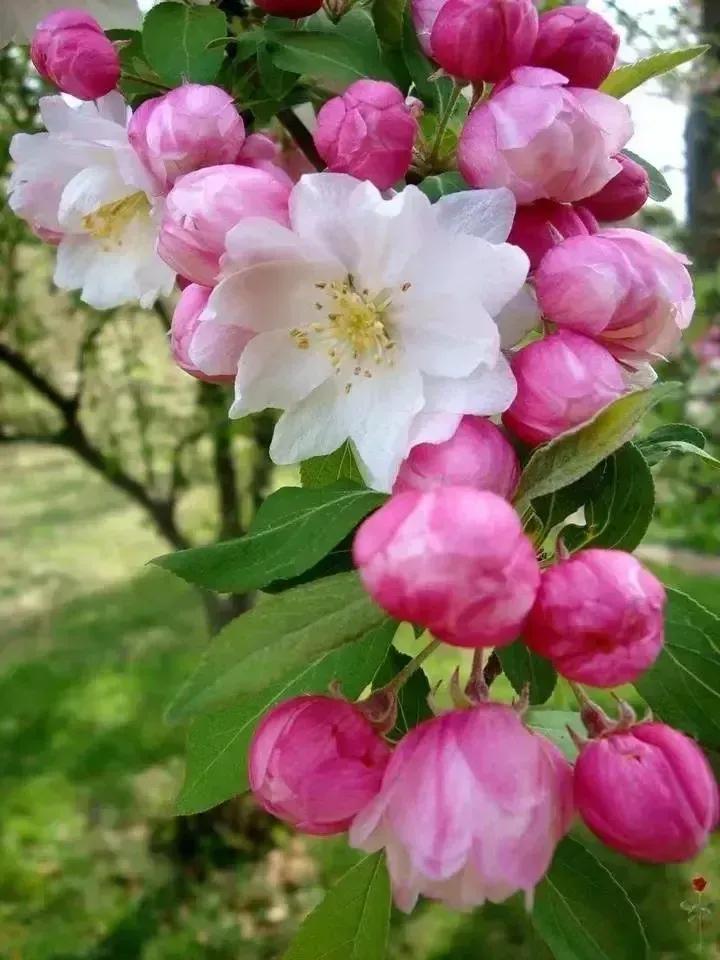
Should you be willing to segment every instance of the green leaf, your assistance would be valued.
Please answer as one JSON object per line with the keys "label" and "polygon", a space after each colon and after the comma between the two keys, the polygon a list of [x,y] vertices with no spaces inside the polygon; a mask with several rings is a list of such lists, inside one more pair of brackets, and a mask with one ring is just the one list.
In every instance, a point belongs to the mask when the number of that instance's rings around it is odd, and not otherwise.
{"label": "green leaf", "polygon": [[449,171],[444,173],[428,177],[419,185],[419,189],[433,202],[437,201],[440,197],[471,189],[459,172],[455,171]]}
{"label": "green leaf", "polygon": [[551,663],[531,650],[522,640],[517,640],[509,646],[495,649],[504,671],[515,691],[520,694],[529,683],[530,703],[535,705],[545,703],[552,694],[557,681],[557,674]]}
{"label": "green leaf", "polygon": [[200,716],[191,724],[188,737],[185,781],[176,803],[176,813],[186,815],[207,810],[247,789],[247,750],[256,725],[262,715],[279,702],[301,694],[326,692],[331,682],[338,681],[345,696],[354,701],[373,679],[385,660],[398,626],[395,621],[387,620],[352,643],[309,662],[294,678],[267,688],[259,694],[243,698],[238,704],[224,710]]}
{"label": "green leaf", "polygon": [[582,736],[587,736],[578,711],[542,710],[530,710],[526,716],[526,722],[528,726],[554,743],[562,752],[568,760],[574,761],[577,755],[577,749],[568,731],[568,726]]}
{"label": "green leaf", "polygon": [[[398,696],[398,712],[397,723],[389,735],[391,739],[398,740],[411,729],[433,715],[427,700],[431,691],[427,677],[422,669],[418,669],[400,690]],[[377,689],[387,684],[411,661],[410,657],[391,647],[373,682],[373,688]]]}
{"label": "green leaf", "polygon": [[259,588],[279,580],[297,577],[317,564],[353,530],[362,519],[385,502],[387,496],[362,488],[343,484],[313,489],[284,488],[271,495],[261,506],[247,536],[205,547],[194,548],[165,555],[152,561],[188,582],[219,592],[243,592]]}
{"label": "green leaf", "polygon": [[372,7],[372,16],[378,36],[383,43],[391,47],[399,46],[402,38],[403,20],[403,14],[406,0],[373,0]]}
{"label": "green leaf", "polygon": [[311,458],[303,462],[300,467],[301,480],[303,487],[321,487],[341,481],[351,481],[362,485],[363,481],[350,444],[347,440],[342,446],[332,454]]}
{"label": "green leaf", "polygon": [[453,81],[448,77],[442,77],[432,80],[431,76],[437,72],[437,66],[425,57],[419,43],[410,10],[410,2],[406,2],[403,21],[402,42],[402,54],[417,95],[424,103],[426,108],[442,115],[454,89]]}
{"label": "green leaf", "polygon": [[287,952],[283,955],[283,960],[385,960],[390,916],[390,884],[382,854],[374,854],[362,860],[344,875],[328,892],[325,898],[305,920]]}
{"label": "green leaf", "polygon": [[144,97],[157,95],[158,89],[156,84],[159,79],[155,73],[145,61],[142,42],[142,36],[139,31],[124,29],[114,29],[107,31],[107,35],[114,43],[118,43],[118,53],[122,71],[132,74],[141,79],[132,79],[123,75],[119,84],[122,93],[129,100],[140,96]]}
{"label": "green leaf", "polygon": [[602,463],[576,482],[542,497],[537,498],[532,501],[532,507],[535,514],[542,523],[543,530],[546,534],[573,514],[588,502],[602,483],[605,475],[605,463]]}
{"label": "green leaf", "polygon": [[651,669],[645,673],[635,685],[642,697],[661,720],[684,731],[699,740],[709,748],[720,749],[720,619],[691,598],[678,591],[669,589],[665,623],[665,645],[659,658]]}
{"label": "green leaf", "polygon": [[655,54],[614,70],[601,85],[600,91],[617,98],[621,98],[642,84],[651,79],[671,71],[681,65],[698,57],[711,48],[704,44]]}
{"label": "green leaf", "polygon": [[637,441],[637,445],[650,466],[656,465],[674,453],[688,454],[701,457],[716,466],[720,466],[720,461],[707,452],[705,448],[706,439],[702,431],[693,426],[686,424],[668,424],[655,429],[648,436]]}
{"label": "green leaf", "polygon": [[646,160],[629,149],[625,149],[621,152],[644,168],[648,175],[649,179],[649,194],[652,199],[657,202],[662,202],[669,198],[672,194],[670,187],[664,175],[654,166]]}
{"label": "green leaf", "polygon": [[224,705],[239,696],[256,694],[275,684],[292,679],[304,666],[325,654],[355,641],[386,619],[385,613],[374,605],[364,590],[356,573],[345,573],[310,583],[263,599],[256,607],[234,620],[214,638],[201,665],[180,691],[168,711],[168,719],[172,722]]}
{"label": "green leaf", "polygon": [[642,454],[634,444],[628,442],[604,462],[602,479],[585,502],[585,527],[572,526],[563,531],[562,536],[566,546],[571,552],[580,548],[594,547],[632,551],[641,543],[652,519],[655,502],[655,487],[650,469]]}
{"label": "green leaf", "polygon": [[208,47],[212,42],[221,38],[227,33],[226,18],[220,9],[208,6],[198,6],[175,2],[164,2],[151,9],[145,17],[143,24],[143,48],[148,61],[164,82],[175,86],[184,82],[211,83],[217,76],[225,55],[223,47]]}
{"label": "green leaf", "polygon": [[558,847],[549,873],[537,889],[532,917],[534,925],[551,950],[556,960],[645,960],[648,956],[649,946],[638,911],[617,879],[578,839],[568,837]]}
{"label": "green leaf", "polygon": [[644,415],[656,404],[676,391],[679,385],[675,383],[656,384],[649,389],[629,393],[603,409],[589,422],[556,438],[533,453],[524,470],[515,500],[522,512],[530,499],[543,496],[570,485],[585,475],[631,438],[635,429]]}
{"label": "green leaf", "polygon": [[263,90],[272,99],[280,103],[288,96],[295,86],[299,78],[297,73],[292,73],[279,69],[273,60],[265,44],[258,47],[257,56],[258,71]]}

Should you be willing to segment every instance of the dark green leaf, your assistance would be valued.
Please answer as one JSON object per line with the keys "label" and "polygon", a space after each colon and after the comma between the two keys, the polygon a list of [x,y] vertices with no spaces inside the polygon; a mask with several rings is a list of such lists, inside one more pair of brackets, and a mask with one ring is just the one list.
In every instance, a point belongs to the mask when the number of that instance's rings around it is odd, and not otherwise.
{"label": "dark green leaf", "polygon": [[637,909],[615,876],[579,840],[568,837],[558,846],[550,872],[536,890],[533,923],[558,960],[646,960],[649,947]]}
{"label": "dark green leaf", "polygon": [[306,693],[325,693],[331,681],[339,681],[344,695],[351,700],[356,699],[373,679],[386,657],[398,625],[389,619],[354,642],[310,662],[291,680],[269,687],[259,694],[243,698],[238,704],[227,709],[198,717],[190,726],[188,739],[185,782],[176,804],[177,813],[186,815],[206,810],[246,790],[247,782],[246,758],[250,739],[261,716],[278,702]]}
{"label": "dark green leaf", "polygon": [[470,189],[470,187],[459,172],[455,171],[449,171],[444,173],[428,177],[419,185],[419,189],[433,202],[437,201],[440,197]]}
{"label": "dark green leaf", "polygon": [[550,661],[540,656],[526,646],[522,640],[518,640],[508,646],[501,648],[496,648],[495,652],[499,658],[504,672],[517,693],[522,693],[525,686],[529,684],[530,704],[541,704],[547,701],[552,694],[557,681],[557,674]]}
{"label": "dark green leaf", "polygon": [[443,113],[444,106],[448,103],[453,90],[453,81],[448,77],[442,77],[432,80],[431,76],[436,73],[438,68],[426,58],[420,46],[410,11],[410,4],[408,1],[405,6],[402,37],[402,50],[404,59],[414,87],[414,92],[424,103],[426,107],[439,114]]}
{"label": "dark green leaf", "polygon": [[225,55],[223,47],[208,47],[211,43],[225,36],[227,28],[225,15],[216,7],[191,5],[175,2],[164,2],[150,9],[143,22],[143,48],[148,61],[165,83],[178,85],[186,81],[201,83],[211,83],[217,76]]}
{"label": "dark green leaf", "polygon": [[362,860],[343,876],[328,892],[325,898],[304,921],[296,937],[284,955],[282,960],[385,960],[390,916],[390,884],[382,854],[375,854]]}
{"label": "dark green leaf", "polygon": [[589,501],[603,481],[606,468],[604,462],[571,485],[557,490],[550,494],[532,500],[533,511],[542,523],[543,530],[547,533],[572,515]]}
{"label": "dark green leaf", "polygon": [[635,442],[648,463],[652,466],[662,461],[674,453],[688,454],[701,457],[716,466],[720,466],[720,462],[705,450],[706,439],[702,431],[693,426],[686,424],[668,424],[655,429],[647,436]]}
{"label": "dark green leaf", "polygon": [[704,44],[655,54],[614,70],[601,85],[600,91],[617,98],[621,98],[647,81],[670,71],[685,63],[694,59],[706,52],[710,47]]}
{"label": "dark green leaf", "polygon": [[[398,696],[398,715],[396,725],[389,735],[391,739],[398,740],[414,727],[432,715],[428,702],[430,687],[427,677],[422,669],[417,669],[401,689]],[[377,689],[389,683],[410,661],[410,657],[391,647],[386,658],[375,677],[372,688]]]}
{"label": "dark green leaf", "polygon": [[156,559],[155,563],[191,583],[220,592],[243,592],[259,588],[278,580],[297,577],[317,564],[353,530],[361,520],[385,501],[387,496],[369,490],[345,484],[312,489],[296,488],[283,488],[272,495],[263,503],[247,536],[209,546],[175,552]]}
{"label": "dark green leaf", "polygon": [[665,624],[665,646],[654,666],[642,676],[636,684],[638,691],[659,718],[698,739],[709,748],[720,749],[720,619],[688,596],[676,590],[669,590]]}
{"label": "dark green leaf", "polygon": [[570,526],[562,534],[566,546],[571,552],[580,548],[595,547],[632,551],[642,542],[652,519],[655,501],[655,492],[653,478],[646,460],[634,444],[627,443],[603,463],[603,478],[585,503],[585,527]]}
{"label": "dark green leaf", "polygon": [[256,607],[233,621],[214,638],[201,665],[180,691],[168,711],[168,720],[175,721],[227,704],[237,697],[259,693],[272,685],[293,679],[303,667],[325,654],[355,641],[385,620],[386,616],[369,598],[355,573],[345,573],[298,587],[262,600]]}
{"label": "dark green leaf", "polygon": [[373,0],[372,7],[372,16],[378,36],[383,43],[391,47],[399,46],[402,38],[403,14],[406,0]]}
{"label": "dark green leaf", "polygon": [[300,467],[301,480],[303,487],[321,487],[341,481],[349,481],[361,484],[363,483],[350,443],[346,442],[333,453],[326,456],[314,457],[303,462]]}
{"label": "dark green leaf", "polygon": [[623,153],[644,168],[648,175],[649,179],[649,192],[651,199],[657,202],[662,202],[671,196],[672,192],[666,179],[662,173],[654,166],[646,160],[628,149],[624,149]]}
{"label": "dark green leaf", "polygon": [[257,52],[258,71],[263,89],[268,96],[278,102],[282,102],[286,98],[298,81],[298,74],[286,72],[276,66],[266,46],[262,44]]}
{"label": "dark green leaf", "polygon": [[584,476],[631,438],[635,429],[644,415],[656,404],[676,391],[679,385],[675,383],[656,384],[653,388],[633,392],[622,397],[602,410],[589,422],[556,438],[533,453],[524,470],[516,497],[516,502],[523,511],[530,500],[553,492],[568,486]]}
{"label": "dark green leaf", "polygon": [[554,743],[571,762],[577,757],[577,749],[568,731],[569,726],[581,736],[586,736],[586,732],[578,712],[541,709],[543,710],[530,710],[526,716],[528,726]]}

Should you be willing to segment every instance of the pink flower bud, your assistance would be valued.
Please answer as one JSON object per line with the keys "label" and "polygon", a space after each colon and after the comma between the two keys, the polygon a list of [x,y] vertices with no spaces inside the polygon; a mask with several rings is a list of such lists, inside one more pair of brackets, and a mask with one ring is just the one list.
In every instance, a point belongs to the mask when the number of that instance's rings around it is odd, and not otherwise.
{"label": "pink flower bud", "polygon": [[120,63],[117,50],[94,17],[82,10],[65,8],[56,11],[40,21],[33,38],[30,52],[32,61],[39,73],[62,91],[83,100],[97,99],[114,90],[120,77]]}
{"label": "pink flower bud", "polygon": [[532,67],[522,67],[513,71],[511,83],[504,84],[486,101],[481,103],[472,111],[461,134],[458,149],[459,169],[469,184],[476,187],[509,187],[520,204],[528,204],[540,199],[574,202],[596,193],[621,170],[615,157],[631,136],[633,128],[627,106],[615,98],[594,90],[567,87],[565,78],[554,71]]}
{"label": "pink flower bud", "polygon": [[433,59],[448,73],[457,78],[473,82],[486,81],[496,83],[504,79],[514,68],[528,63],[537,37],[538,25],[538,14],[531,0],[445,0],[439,9],[430,34],[430,52]]}
{"label": "pink flower bud", "polygon": [[508,241],[524,250],[530,259],[531,269],[536,269],[547,252],[568,237],[593,233],[598,228],[592,214],[580,207],[548,200],[539,200],[533,204],[517,207],[515,218]]}
{"label": "pink flower bud", "polygon": [[529,731],[511,706],[486,702],[471,709],[446,713],[414,727],[395,749],[384,776],[380,792],[355,819],[350,830],[350,845],[369,852],[385,847],[396,906],[410,913],[420,894],[441,901],[454,909],[469,910],[488,901],[499,903],[521,890],[530,902],[533,890],[548,870],[558,842],[568,830],[573,813],[572,770],[555,746],[542,737]]}
{"label": "pink flower bud", "polygon": [[244,123],[228,93],[215,85],[185,84],[160,97],[146,101],[134,113],[128,129],[130,142],[148,170],[155,178],[161,192],[166,193],[180,176],[205,167],[235,162],[245,140]]}
{"label": "pink flower bud", "polygon": [[517,486],[520,475],[520,464],[513,448],[500,429],[489,420],[474,416],[464,416],[454,435],[448,440],[439,444],[423,443],[415,446],[401,466],[393,490],[394,494],[412,490],[429,490],[444,486],[463,486],[490,491],[510,500]]}
{"label": "pink flower bud", "polygon": [[375,601],[396,618],[422,625],[444,642],[463,647],[502,646],[516,639],[534,602],[540,578],[535,552],[514,509],[496,494],[467,487],[442,487],[425,492],[409,491],[396,495],[361,525],[354,542],[354,560],[366,588]]}
{"label": "pink flower bud", "polygon": [[560,674],[572,680],[598,687],[610,687],[634,681],[654,663],[662,648],[664,637],[664,609],[666,597],[664,586],[630,554],[617,550],[588,549],[543,571],[537,599],[525,629],[524,638],[530,647],[551,661]]}
{"label": "pink flower bud", "polygon": [[604,843],[628,857],[654,863],[680,862],[694,858],[706,844],[710,833],[718,823],[719,804],[718,787],[711,769],[699,747],[685,735],[661,723],[642,723],[627,730],[611,733],[589,742],[582,750],[575,766],[574,791],[578,810],[586,824]]}
{"label": "pink flower bud", "polygon": [[521,349],[512,357],[511,364],[518,386],[517,397],[502,419],[509,430],[528,444],[540,444],[589,420],[601,409],[627,391],[621,368],[607,350],[587,337],[568,331],[560,331]]}
{"label": "pink flower bud", "polygon": [[600,340],[618,359],[634,364],[666,354],[678,344],[682,330],[689,325],[695,306],[691,279],[685,265],[687,260],[658,239],[640,231],[625,229],[608,229],[591,236],[570,238],[548,253],[535,275],[535,283],[540,307],[548,319],[560,326],[583,332]]}
{"label": "pink flower bud", "polygon": [[641,209],[648,200],[650,188],[648,175],[643,166],[621,153],[616,159],[620,162],[622,170],[597,193],[585,199],[584,204],[597,219],[603,221],[619,221],[631,217]]}
{"label": "pink flower bud", "polygon": [[277,177],[287,176],[292,184],[296,183],[303,174],[316,172],[315,168],[300,149],[291,141],[286,142],[263,133],[253,133],[247,137],[243,147],[236,159],[237,163],[268,171]]}
{"label": "pink flower bud", "polygon": [[342,95],[329,100],[319,112],[314,137],[317,150],[331,172],[347,173],[360,179],[369,180],[380,189],[388,189],[406,174],[411,162],[413,145],[417,131],[417,122],[405,100],[404,94],[395,86],[387,82],[363,79],[351,84]]}
{"label": "pink flower bud", "polygon": [[232,382],[237,372],[237,366],[242,352],[254,333],[239,326],[208,321],[204,316],[212,289],[195,284],[188,284],[183,290],[173,316],[171,328],[171,351],[176,364],[187,373],[198,379],[217,383]]}
{"label": "pink flower bud", "polygon": [[320,835],[341,833],[348,828],[354,816],[377,795],[391,750],[356,706],[346,701],[325,696],[300,696],[280,704],[265,714],[250,743],[248,764],[250,785],[256,799],[267,811],[305,833]]}
{"label": "pink flower bud", "polygon": [[594,88],[599,87],[613,69],[620,42],[620,36],[602,16],[582,7],[565,6],[543,13],[540,18],[537,41],[530,60],[531,65],[554,70],[567,77],[571,86]]}
{"label": "pink flower bud", "polygon": [[321,9],[323,4],[322,0],[256,0],[256,5],[265,12],[274,16],[298,19],[311,15],[317,12]]}
{"label": "pink flower bud", "polygon": [[178,273],[199,284],[211,287],[216,281],[228,231],[246,217],[265,217],[287,226],[288,220],[289,181],[274,176],[266,171],[238,165],[223,165],[203,169],[187,174],[179,179],[167,197],[166,208],[158,242],[158,253]]}

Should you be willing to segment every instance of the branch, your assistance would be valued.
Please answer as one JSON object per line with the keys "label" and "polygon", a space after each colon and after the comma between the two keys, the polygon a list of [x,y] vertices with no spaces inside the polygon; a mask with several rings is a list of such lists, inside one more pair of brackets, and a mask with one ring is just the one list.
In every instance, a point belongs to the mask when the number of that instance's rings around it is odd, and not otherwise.
{"label": "branch", "polygon": [[325,170],[326,166],[316,148],[312,135],[291,108],[280,110],[277,114],[277,118],[312,164],[320,171]]}
{"label": "branch", "polygon": [[49,382],[24,356],[5,344],[0,343],[0,363],[3,363],[25,380],[33,389],[47,400],[66,418],[75,416],[77,411],[77,398],[67,398]]}

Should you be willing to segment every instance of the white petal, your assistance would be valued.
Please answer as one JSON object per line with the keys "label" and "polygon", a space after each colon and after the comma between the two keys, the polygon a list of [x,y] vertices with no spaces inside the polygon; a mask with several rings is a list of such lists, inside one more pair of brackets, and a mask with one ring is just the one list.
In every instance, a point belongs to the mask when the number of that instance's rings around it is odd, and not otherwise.
{"label": "white petal", "polygon": [[[292,191],[289,202],[290,225],[303,239],[321,248],[327,256],[335,256],[344,263],[347,269],[356,262],[359,252],[357,243],[347,229],[347,220],[350,198],[361,183],[357,179],[345,174],[320,173],[303,175]],[[369,185],[379,199],[379,191]]]}
{"label": "white petal", "polygon": [[316,455],[326,455],[333,452],[346,440],[348,435],[343,408],[338,405],[338,389],[334,380],[326,380],[300,403],[283,413],[276,425],[270,449],[271,459],[278,464],[288,464],[295,463]]}
{"label": "white petal", "polygon": [[541,314],[532,288],[526,284],[521,289],[507,304],[495,318],[500,332],[502,349],[509,349],[517,344],[527,336],[541,322]]}
{"label": "white petal", "polygon": [[123,199],[134,192],[119,176],[114,167],[89,167],[79,172],[66,186],[61,197],[58,220],[66,231],[80,232],[84,230],[82,221],[85,216],[95,212],[104,205]]}
{"label": "white petal", "polygon": [[482,302],[491,315],[496,316],[516,295],[520,291],[529,271],[529,261],[527,255],[518,247],[506,243],[494,245],[478,239],[477,244],[483,244],[485,248],[485,255],[479,257],[474,267],[477,279],[483,286]]}
{"label": "white petal", "polygon": [[438,413],[471,414],[485,416],[490,416],[504,412],[514,400],[517,390],[516,381],[505,358],[501,355],[495,367],[489,370],[480,368],[464,379],[456,379],[433,377],[424,377],[425,406],[423,410],[423,414]]}
{"label": "white petal", "polygon": [[409,439],[411,448],[423,443],[438,444],[450,439],[455,433],[462,418],[462,414],[456,413],[429,413],[421,412],[416,417],[411,426]]}
{"label": "white petal", "polygon": [[252,333],[237,326],[203,322],[202,318],[191,339],[188,350],[189,359],[193,366],[207,376],[216,377],[220,376],[231,377],[236,374],[240,356],[252,337]]}
{"label": "white petal", "polygon": [[515,216],[516,202],[513,193],[507,188],[464,191],[442,197],[434,205],[438,224],[449,232],[468,234],[484,239],[492,243],[502,243],[507,239]]}
{"label": "white petal", "polygon": [[322,259],[311,243],[300,238],[298,234],[274,221],[264,218],[251,217],[240,222],[227,233],[225,245],[225,253],[221,261],[222,267],[221,275],[228,276],[239,269],[258,263],[288,259],[303,260]]}
{"label": "white petal", "polygon": [[438,376],[465,377],[480,365],[491,366],[496,362],[500,349],[499,332],[494,322],[481,305],[457,296],[435,298],[429,297],[413,309],[412,303],[405,308],[399,318],[398,329],[405,360],[424,373]]}

